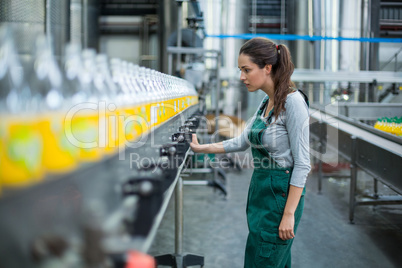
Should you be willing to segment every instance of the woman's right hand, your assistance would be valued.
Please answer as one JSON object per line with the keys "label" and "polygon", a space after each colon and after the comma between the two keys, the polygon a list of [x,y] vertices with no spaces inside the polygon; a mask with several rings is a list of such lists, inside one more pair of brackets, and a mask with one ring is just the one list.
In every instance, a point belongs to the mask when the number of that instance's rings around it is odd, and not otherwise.
{"label": "woman's right hand", "polygon": [[198,142],[197,136],[196,134],[192,134],[192,143],[191,141],[190,146],[193,151],[193,152],[198,153],[202,152],[202,144],[201,146]]}

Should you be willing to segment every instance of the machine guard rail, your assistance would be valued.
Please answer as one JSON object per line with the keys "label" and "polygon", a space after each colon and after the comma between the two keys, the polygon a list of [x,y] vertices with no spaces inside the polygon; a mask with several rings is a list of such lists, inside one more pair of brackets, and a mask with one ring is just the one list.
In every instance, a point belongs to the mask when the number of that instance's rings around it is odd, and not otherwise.
{"label": "machine guard rail", "polygon": [[[327,148],[335,151],[346,160],[350,162],[350,179],[349,219],[352,223],[354,219],[354,209],[358,205],[402,204],[402,200],[401,196],[378,196],[377,191],[377,181],[380,181],[397,193],[402,194],[402,139],[387,133],[382,132],[362,123],[344,116],[323,112],[323,108],[316,105],[312,105],[310,130],[312,140],[318,142],[319,148],[317,152],[314,156],[319,160],[318,167],[319,178],[318,179],[318,188],[321,192],[321,185],[323,176],[322,169],[323,156]],[[358,178],[356,173],[359,168],[374,178],[374,194],[369,200],[358,198],[356,186]]]}

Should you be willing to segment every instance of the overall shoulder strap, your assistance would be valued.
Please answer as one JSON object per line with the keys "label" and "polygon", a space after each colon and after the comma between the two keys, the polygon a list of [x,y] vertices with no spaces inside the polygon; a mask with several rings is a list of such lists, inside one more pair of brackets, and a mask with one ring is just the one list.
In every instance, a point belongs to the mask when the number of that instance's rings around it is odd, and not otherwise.
{"label": "overall shoulder strap", "polygon": [[269,98],[267,95],[263,100],[260,106],[259,111],[263,110],[264,109],[267,102]]}
{"label": "overall shoulder strap", "polygon": [[309,101],[307,96],[304,92],[299,89],[298,90],[302,95],[303,96],[306,103],[309,108]]}

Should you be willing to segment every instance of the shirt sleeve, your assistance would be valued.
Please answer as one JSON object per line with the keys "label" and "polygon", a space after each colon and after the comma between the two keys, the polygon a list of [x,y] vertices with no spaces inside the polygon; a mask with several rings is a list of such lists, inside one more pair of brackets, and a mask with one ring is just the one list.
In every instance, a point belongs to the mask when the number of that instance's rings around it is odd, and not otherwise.
{"label": "shirt sleeve", "polygon": [[223,146],[226,153],[228,153],[240,151],[245,151],[248,147],[249,149],[250,143],[248,137],[249,133],[255,117],[253,117],[250,121],[246,126],[246,127],[240,135],[234,138],[227,140],[223,141]]}
{"label": "shirt sleeve", "polygon": [[288,134],[291,152],[293,158],[294,164],[293,170],[290,182],[291,185],[303,188],[306,182],[308,174],[311,168],[310,164],[309,141],[309,112],[308,107],[302,96],[298,92],[298,96],[288,99],[285,105],[286,111],[286,127]]}
{"label": "shirt sleeve", "polygon": [[257,115],[258,111],[261,107],[262,103],[264,102],[265,98],[263,98],[252,118],[249,119],[246,128],[245,128],[240,136],[227,140],[223,141],[223,146],[226,154],[227,153],[228,153],[240,151],[244,151],[250,147],[250,142],[248,137],[249,133]]}

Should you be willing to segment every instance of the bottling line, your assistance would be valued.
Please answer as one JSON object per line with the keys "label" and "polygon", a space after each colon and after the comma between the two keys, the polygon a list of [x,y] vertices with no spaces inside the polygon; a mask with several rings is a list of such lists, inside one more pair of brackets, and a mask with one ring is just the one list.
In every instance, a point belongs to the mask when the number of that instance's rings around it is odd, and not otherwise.
{"label": "bottling line", "polygon": [[146,252],[149,247],[161,216],[163,204],[168,202],[187,158],[191,135],[198,126],[203,107],[192,84],[184,80],[116,59],[108,59],[106,55],[98,55],[92,50],[83,50],[73,45],[67,45],[63,70],[59,69],[44,37],[38,37],[36,44],[36,56],[28,79],[21,79],[23,68],[17,57],[9,29],[1,28],[0,47],[1,84],[9,91],[1,93],[1,169],[1,185],[0,214],[5,215],[0,224],[0,267],[44,267],[61,256],[67,256],[57,261],[69,267],[85,267],[103,265],[125,265],[124,255],[131,249]]}
{"label": "bottling line", "polygon": [[[240,264],[225,266],[209,265],[203,255],[187,253],[184,248],[184,214],[183,189],[186,185],[211,186],[226,198],[230,194],[225,169],[219,168],[225,161],[236,168],[236,177],[244,167],[227,155],[194,155],[189,145],[195,132],[202,143],[228,138],[240,133],[251,116],[263,97],[258,93],[250,95],[239,80],[237,54],[245,40],[257,36],[266,37],[289,47],[296,67],[291,79],[310,99],[310,155],[316,169],[311,174],[321,198],[329,196],[324,178],[341,179],[347,188],[339,187],[339,193],[347,195],[348,206],[339,206],[341,210],[348,210],[349,222],[359,221],[357,207],[402,204],[402,131],[402,75],[398,61],[401,30],[402,6],[398,1],[364,1],[228,0],[31,0],[1,0],[0,9],[0,268],[97,267],[147,268],[162,265],[173,267],[201,266],[216,267],[236,267]],[[160,255],[149,253],[174,195],[174,234],[166,235],[175,248],[171,254]],[[314,219],[310,219],[311,228],[306,233],[333,235],[321,226],[333,224],[323,221],[318,231]],[[229,245],[229,253],[211,248],[212,254],[227,254],[226,260],[244,251]],[[373,188],[363,192],[358,189],[364,173],[373,181]],[[336,169],[346,163],[346,172],[325,173],[325,164]],[[218,235],[234,237],[224,232],[225,226],[212,239],[201,232],[205,239],[218,241]],[[312,262],[320,258],[329,259],[331,254],[319,256],[314,245]],[[393,56],[380,67],[380,53]],[[315,239],[310,236],[302,254],[309,254],[308,244]],[[219,137],[222,120],[227,133]],[[208,174],[200,179],[188,178],[195,174]],[[315,204],[306,203],[311,216]],[[393,194],[383,196],[380,186]],[[233,132],[235,120],[243,124]],[[343,244],[336,249],[348,251],[347,245]],[[242,191],[248,181],[242,179]],[[217,207],[220,222],[223,213]],[[320,249],[327,245],[320,240]]]}

